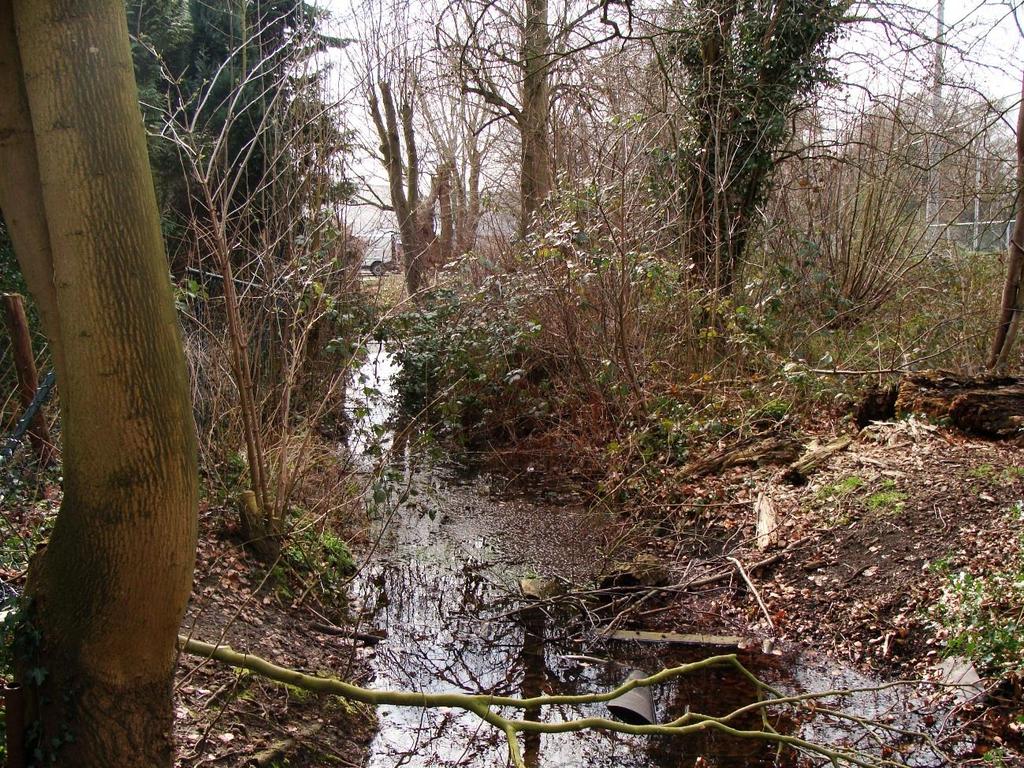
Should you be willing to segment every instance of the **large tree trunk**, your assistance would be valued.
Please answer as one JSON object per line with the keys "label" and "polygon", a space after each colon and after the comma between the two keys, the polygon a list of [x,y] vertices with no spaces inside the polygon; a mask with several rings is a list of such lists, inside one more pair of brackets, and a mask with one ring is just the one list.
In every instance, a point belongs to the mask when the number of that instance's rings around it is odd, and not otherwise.
{"label": "large tree trunk", "polygon": [[[40,639],[18,663],[44,764],[67,766],[171,766],[173,758],[171,688],[177,631],[191,587],[196,531],[197,473],[185,364],[176,323],[121,0],[17,0],[12,4],[18,48],[10,46],[11,0],[0,0],[6,32],[0,79],[6,99],[21,67],[28,106],[5,104],[3,117],[31,114],[32,133],[19,136],[22,147],[32,140],[38,160],[38,178],[27,168],[18,179],[8,173],[10,153],[3,151],[0,181],[4,211],[18,195],[41,196],[42,206],[10,229],[28,283],[44,311],[45,329],[62,353],[58,366],[64,461],[64,497],[49,545],[33,559],[25,591],[31,600],[29,618]],[[47,258],[38,221],[45,221],[51,264],[39,263]]]}
{"label": "large tree trunk", "polygon": [[64,380],[64,370],[58,326],[52,258],[39,174],[35,140],[21,73],[21,66],[14,26],[12,0],[0,0],[0,206],[25,279],[31,290],[38,310],[43,331],[48,338],[58,380]]}
{"label": "large tree trunk", "polygon": [[[987,364],[988,369],[1004,368],[1019,328],[1021,311],[1024,311],[1024,297],[1021,290],[1022,278],[1024,278],[1024,102],[1022,102],[1018,115],[1016,144],[1017,166],[1017,189],[1015,203],[1015,219],[1008,250],[1008,262],[1001,302],[998,324]],[[1024,96],[1024,81],[1022,81],[1022,96]]]}
{"label": "large tree trunk", "polygon": [[740,196],[734,188],[736,172],[733,162],[744,157],[737,149],[737,137],[733,135],[735,115],[728,114],[729,104],[722,94],[729,69],[729,48],[739,3],[735,0],[708,3],[707,23],[702,41],[700,66],[692,68],[696,85],[694,127],[699,152],[694,153],[684,173],[682,232],[680,242],[683,253],[693,264],[700,286],[715,296],[727,296],[731,292],[735,260],[739,255],[736,241],[746,230],[747,209],[734,203]]}
{"label": "large tree trunk", "polygon": [[521,53],[524,72],[522,84],[522,107],[517,121],[521,136],[521,157],[520,224],[521,234],[526,234],[533,216],[551,190],[551,178],[549,136],[550,81],[549,64],[551,43],[548,25],[548,0],[526,0]]}
{"label": "large tree trunk", "polygon": [[680,147],[681,210],[679,243],[683,259],[691,261],[700,286],[714,297],[728,297],[732,292],[760,202],[768,192],[780,150],[792,132],[789,126],[794,111],[819,81],[820,74],[813,63],[826,54],[829,39],[841,23],[842,3],[819,0],[772,2],[756,7],[738,0],[695,0],[680,4],[682,32],[676,36],[677,58],[685,76],[680,82],[681,92],[690,100],[688,138]]}

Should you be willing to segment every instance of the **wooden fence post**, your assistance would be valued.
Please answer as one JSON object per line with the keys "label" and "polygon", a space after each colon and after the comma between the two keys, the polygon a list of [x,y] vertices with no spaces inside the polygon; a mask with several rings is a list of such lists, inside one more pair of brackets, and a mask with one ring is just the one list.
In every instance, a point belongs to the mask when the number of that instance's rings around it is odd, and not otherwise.
{"label": "wooden fence post", "polygon": [[[22,297],[18,294],[1,294],[6,325],[11,341],[13,357],[18,381],[19,396],[23,407],[27,408],[32,402],[38,386],[38,377],[32,349],[30,332]],[[54,447],[50,440],[44,412],[41,407],[31,422],[28,434],[32,448],[41,466],[47,466],[53,459]]]}

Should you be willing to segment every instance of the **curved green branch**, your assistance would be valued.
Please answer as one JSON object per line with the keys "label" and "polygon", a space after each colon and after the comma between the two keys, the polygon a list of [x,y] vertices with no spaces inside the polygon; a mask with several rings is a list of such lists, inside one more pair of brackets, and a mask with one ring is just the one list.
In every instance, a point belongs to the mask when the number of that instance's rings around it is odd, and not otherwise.
{"label": "curved green branch", "polygon": [[[334,695],[366,704],[434,708],[455,708],[473,713],[506,735],[511,763],[518,768],[526,768],[516,736],[524,732],[562,733],[596,729],[635,735],[679,736],[709,730],[716,730],[738,738],[757,739],[820,755],[834,764],[844,762],[864,768],[900,765],[859,751],[830,748],[798,737],[778,733],[773,729],[747,731],[728,724],[738,716],[760,708],[762,714],[769,706],[800,705],[814,695],[786,696],[764,683],[742,665],[735,654],[719,655],[663,670],[646,678],[631,680],[605,693],[569,695],[549,695],[524,698],[455,692],[437,693],[369,689],[331,677],[310,675],[280,666],[258,656],[238,652],[225,645],[215,645],[179,635],[179,648],[185,652],[247,670],[272,680],[312,692]],[[718,717],[689,712],[669,723],[657,725],[632,725],[601,717],[587,717],[552,723],[512,719],[494,712],[493,707],[531,709],[543,706],[606,703],[637,687],[662,683],[696,671],[723,665],[732,667],[757,686],[759,691],[770,694],[767,698]],[[845,692],[829,691],[826,696]]]}

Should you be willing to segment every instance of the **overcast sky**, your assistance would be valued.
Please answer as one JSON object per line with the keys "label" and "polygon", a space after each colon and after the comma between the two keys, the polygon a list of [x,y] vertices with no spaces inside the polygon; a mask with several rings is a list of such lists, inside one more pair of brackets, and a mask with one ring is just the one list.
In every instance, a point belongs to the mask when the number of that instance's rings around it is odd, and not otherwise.
{"label": "overcast sky", "polygon": [[[946,0],[944,12],[944,35],[947,45],[944,56],[947,78],[975,87],[991,99],[1020,99],[1022,38],[1018,23],[1021,2],[1017,1],[1012,4],[998,0]],[[852,80],[884,91],[895,87],[893,78],[904,72],[911,78],[930,77],[934,49],[921,36],[931,40],[938,32],[936,0],[910,0],[903,12],[895,11],[886,14],[912,29],[902,33],[884,30],[880,25],[866,24],[853,31],[839,46],[864,61]],[[880,71],[871,71],[868,64],[874,60],[881,64]],[[913,49],[909,56],[902,46]]]}

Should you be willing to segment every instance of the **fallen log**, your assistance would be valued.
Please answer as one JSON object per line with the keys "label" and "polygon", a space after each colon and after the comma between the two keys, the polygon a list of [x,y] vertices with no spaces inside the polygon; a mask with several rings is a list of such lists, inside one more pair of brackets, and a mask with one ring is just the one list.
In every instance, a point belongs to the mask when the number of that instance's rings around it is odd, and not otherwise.
{"label": "fallen log", "polygon": [[937,419],[948,419],[951,425],[967,433],[998,439],[1020,437],[1024,432],[1024,378],[988,375],[973,377],[942,371],[927,371],[908,375],[901,381],[895,405],[896,416],[922,414]]}
{"label": "fallen log", "polygon": [[1021,436],[1024,425],[1024,385],[992,393],[974,391],[965,393],[954,400],[949,409],[949,415],[953,424],[964,431],[1000,439],[1006,439]]}
{"label": "fallen log", "polygon": [[799,456],[802,446],[799,440],[788,438],[772,438],[718,452],[691,462],[684,467],[683,474],[693,478],[711,474],[716,474],[728,468],[739,466],[763,466],[771,464],[787,464]]}
{"label": "fallen log", "polygon": [[858,427],[862,429],[873,422],[891,420],[895,415],[895,408],[899,390],[899,384],[893,384],[883,387],[874,385],[869,388],[855,408],[854,413],[854,420]]}
{"label": "fallen log", "polygon": [[822,446],[809,449],[796,461],[791,464],[782,475],[783,480],[795,485],[802,485],[807,482],[808,476],[835,454],[844,450],[852,443],[852,436],[844,435]]}
{"label": "fallen log", "polygon": [[318,622],[314,622],[310,624],[310,628],[315,631],[324,634],[342,637],[349,638],[367,645],[376,645],[388,638],[384,633],[376,634],[368,633],[349,627],[344,627]]}
{"label": "fallen log", "polygon": [[774,505],[768,495],[762,491],[758,495],[754,505],[754,510],[756,517],[756,525],[755,544],[758,549],[763,551],[774,545],[778,538],[778,521]]}

